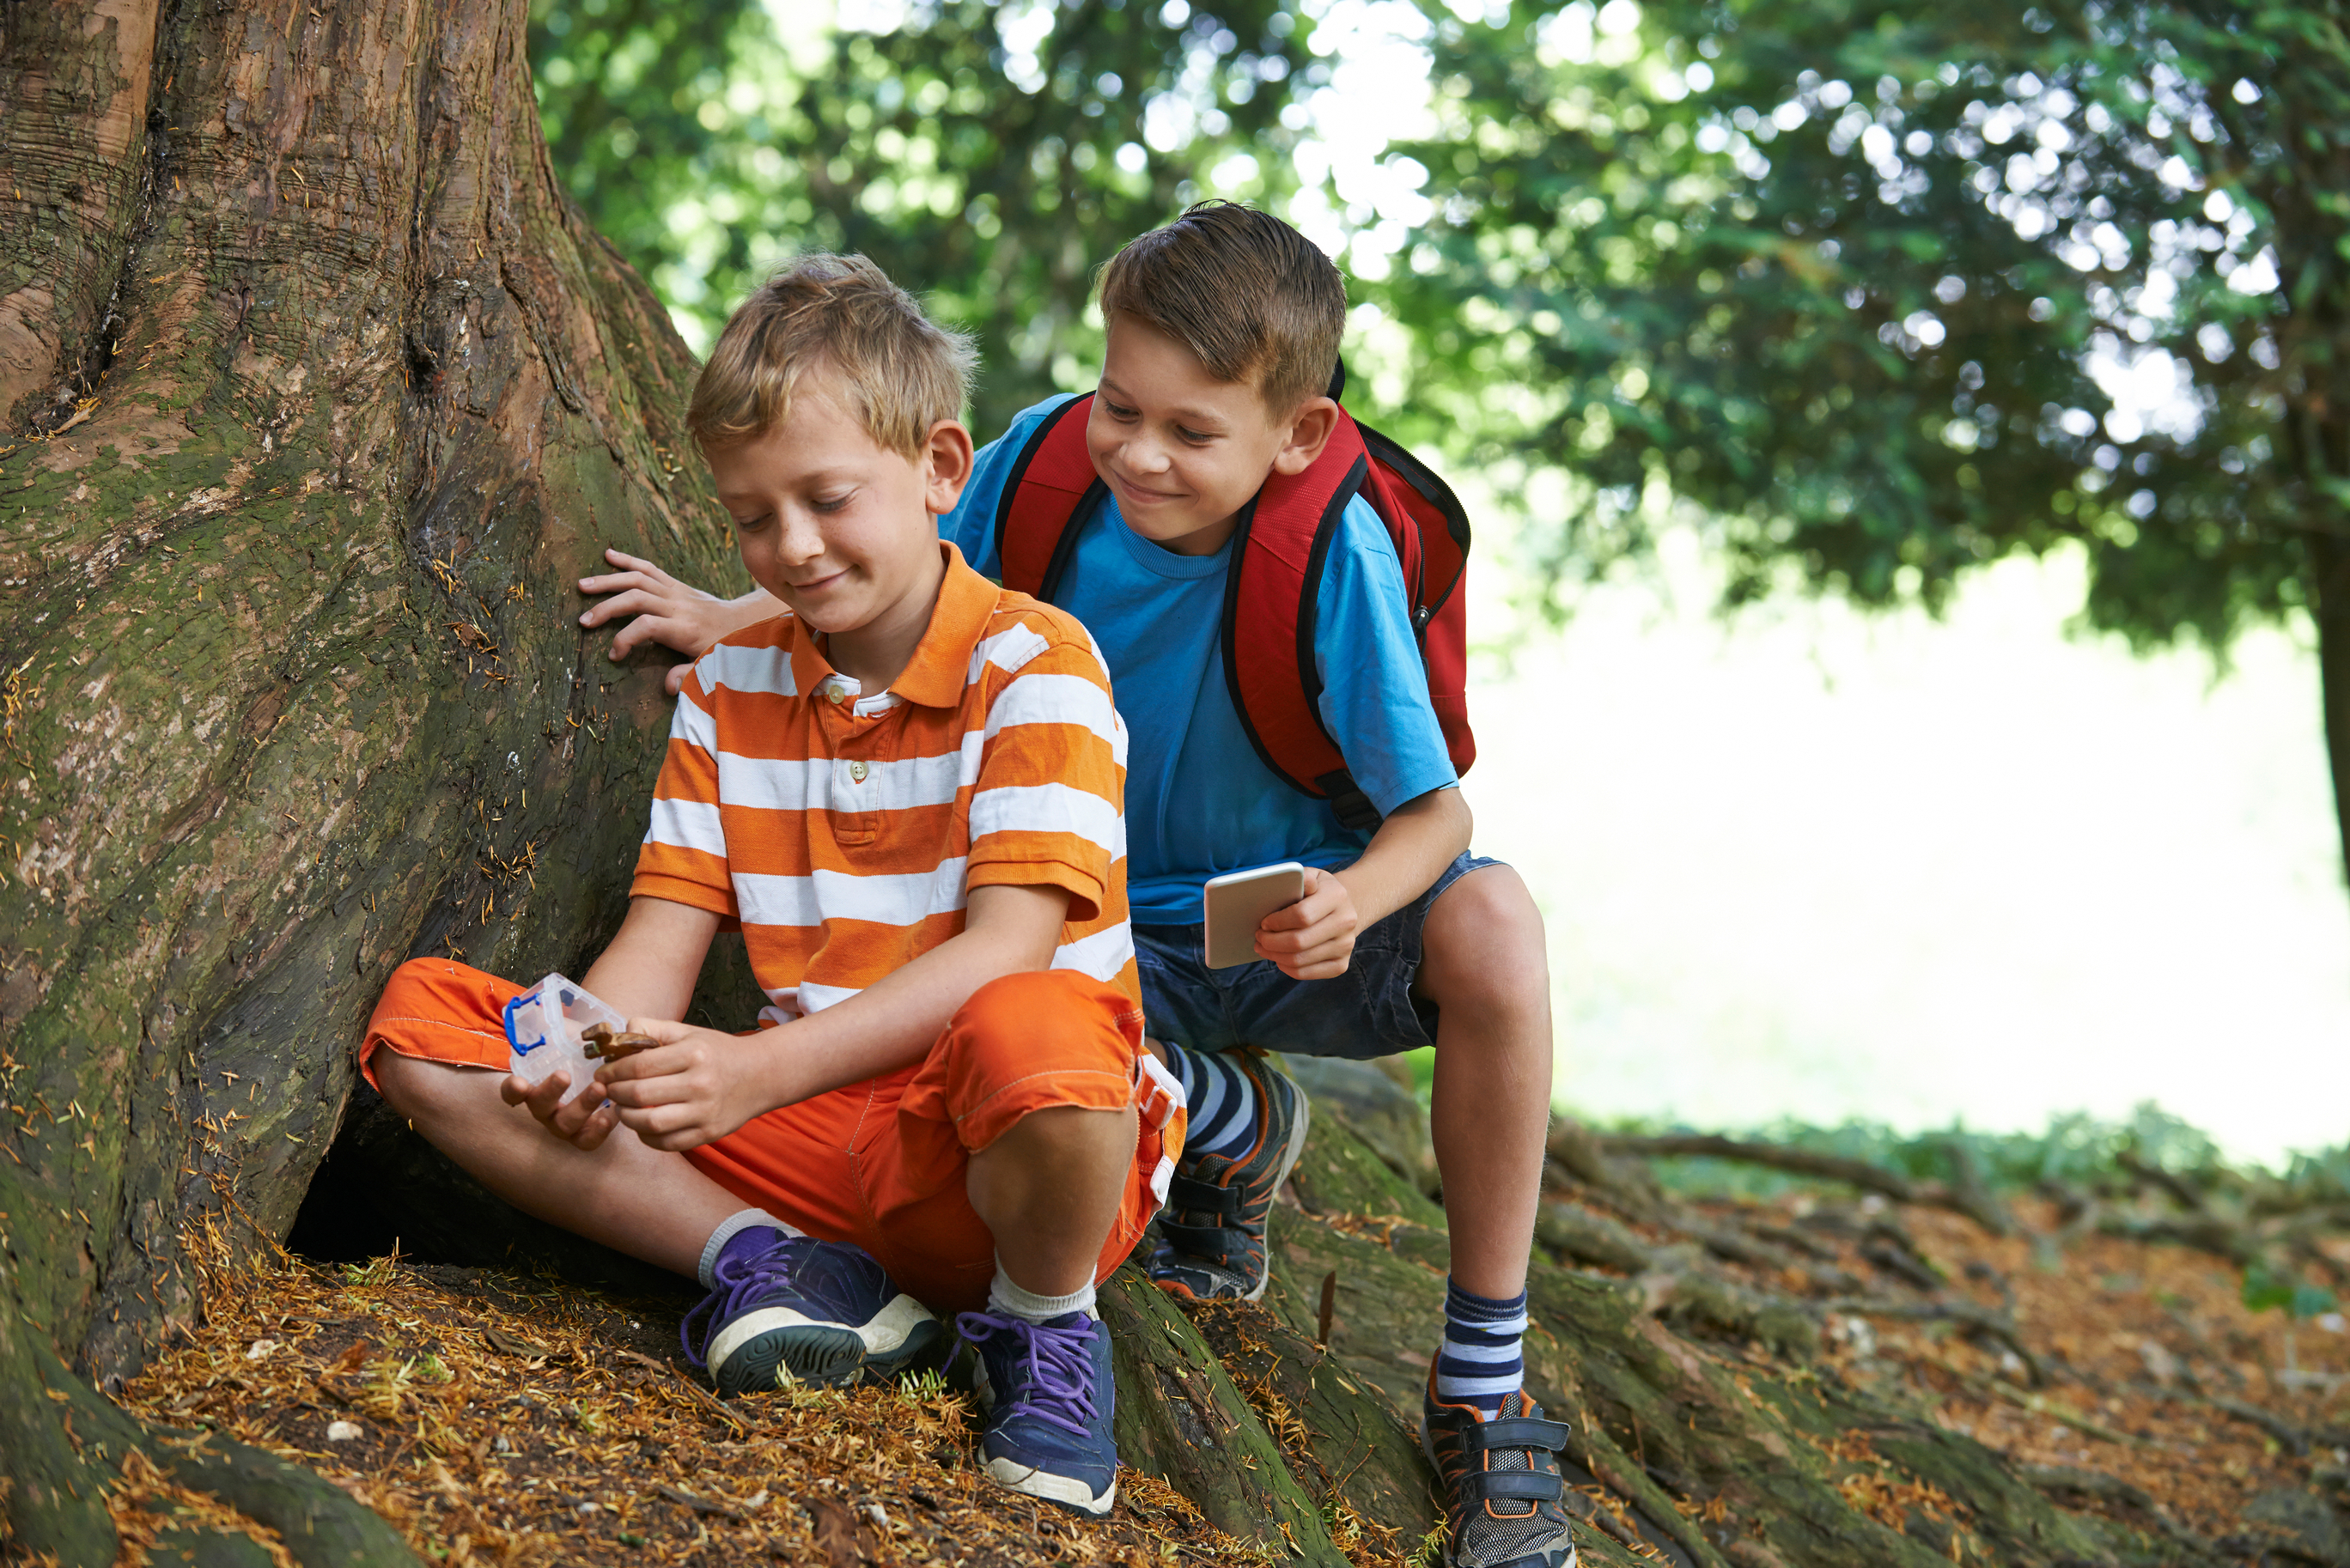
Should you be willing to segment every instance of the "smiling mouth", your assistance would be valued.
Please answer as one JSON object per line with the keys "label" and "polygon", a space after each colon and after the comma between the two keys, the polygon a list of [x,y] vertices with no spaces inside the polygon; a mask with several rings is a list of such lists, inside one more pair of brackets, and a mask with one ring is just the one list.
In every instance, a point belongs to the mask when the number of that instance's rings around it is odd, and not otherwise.
{"label": "smiling mouth", "polygon": [[787,582],[786,586],[794,592],[807,592],[819,589],[837,582],[846,576],[846,568],[806,582]]}
{"label": "smiling mouth", "polygon": [[1131,481],[1121,478],[1119,482],[1121,487],[1128,493],[1141,500],[1162,502],[1184,499],[1182,493],[1158,490],[1138,484]]}

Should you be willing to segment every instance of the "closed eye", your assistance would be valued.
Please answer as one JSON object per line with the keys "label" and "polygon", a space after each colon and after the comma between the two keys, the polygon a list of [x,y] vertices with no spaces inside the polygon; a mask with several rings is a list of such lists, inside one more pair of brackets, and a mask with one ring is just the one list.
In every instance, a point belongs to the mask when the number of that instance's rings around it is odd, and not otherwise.
{"label": "closed eye", "polygon": [[854,496],[855,492],[847,492],[836,496],[811,498],[811,508],[821,515],[837,514],[847,505]]}
{"label": "closed eye", "polygon": [[1110,400],[1105,396],[1102,400],[1102,406],[1113,418],[1122,422],[1131,421],[1138,417],[1137,410],[1121,406]]}
{"label": "closed eye", "polygon": [[1177,432],[1180,438],[1190,444],[1198,445],[1205,444],[1215,438],[1212,433],[1193,431],[1178,425]]}

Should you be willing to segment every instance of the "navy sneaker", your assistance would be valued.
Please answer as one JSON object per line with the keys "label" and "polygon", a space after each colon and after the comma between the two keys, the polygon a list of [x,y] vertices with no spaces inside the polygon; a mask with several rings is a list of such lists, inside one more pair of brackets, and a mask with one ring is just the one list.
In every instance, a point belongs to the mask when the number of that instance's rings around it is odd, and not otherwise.
{"label": "navy sneaker", "polygon": [[[688,1358],[697,1366],[707,1366],[723,1397],[797,1384],[835,1386],[865,1378],[884,1382],[920,1365],[936,1365],[944,1347],[944,1326],[912,1297],[900,1292],[876,1261],[858,1248],[774,1231],[775,1243],[762,1250],[722,1255],[712,1269],[716,1287],[680,1326]],[[706,1319],[696,1345],[696,1320]]]}
{"label": "navy sneaker", "polygon": [[962,1314],[956,1320],[957,1333],[977,1354],[976,1394],[984,1414],[980,1453],[992,1478],[1010,1490],[1096,1517],[1107,1513],[1116,1501],[1118,1460],[1112,1428],[1115,1401],[1109,1336],[1103,1324],[1081,1311],[1066,1314],[1040,1324],[984,1312]]}
{"label": "navy sneaker", "polygon": [[1175,1168],[1164,1210],[1155,1224],[1159,1240],[1145,1262],[1148,1275],[1159,1288],[1182,1300],[1261,1300],[1270,1278],[1265,1237],[1270,1209],[1302,1153],[1310,1123],[1310,1103],[1296,1083],[1256,1054],[1238,1053],[1233,1059],[1254,1088],[1259,1116],[1255,1144],[1239,1158],[1186,1152]]}

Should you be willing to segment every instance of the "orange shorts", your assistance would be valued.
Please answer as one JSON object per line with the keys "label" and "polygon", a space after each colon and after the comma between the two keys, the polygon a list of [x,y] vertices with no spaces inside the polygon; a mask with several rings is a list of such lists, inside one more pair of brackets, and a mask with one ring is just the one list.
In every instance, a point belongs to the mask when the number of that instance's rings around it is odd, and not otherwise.
{"label": "orange shorts", "polygon": [[[971,996],[921,1064],[769,1112],[682,1157],[739,1199],[824,1240],[858,1245],[879,1261],[902,1288],[939,1312],[983,1306],[993,1272],[993,1240],[965,1195],[966,1161],[1030,1113],[1053,1106],[1138,1110],[1138,1142],[1118,1218],[1101,1252],[1096,1278],[1104,1278],[1128,1256],[1161,1203],[1187,1125],[1180,1090],[1141,1044],[1141,1010],[1118,992],[1070,971],[1003,976]],[[502,1009],[523,988],[449,960],[412,960],[396,971],[369,1022],[359,1061],[363,1073],[379,1047],[416,1058],[505,1071],[510,1061]]]}

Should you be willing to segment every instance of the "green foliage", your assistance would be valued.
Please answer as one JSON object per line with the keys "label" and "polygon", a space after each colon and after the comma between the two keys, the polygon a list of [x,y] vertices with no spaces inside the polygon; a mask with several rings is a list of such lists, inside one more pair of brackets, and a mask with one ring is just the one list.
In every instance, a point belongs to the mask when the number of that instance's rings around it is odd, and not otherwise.
{"label": "green foliage", "polygon": [[2337,1301],[2332,1291],[2306,1282],[2293,1274],[2257,1260],[2245,1267],[2240,1294],[2246,1308],[2256,1313],[2282,1308],[2293,1321],[2306,1320],[2334,1310]]}
{"label": "green foliage", "polygon": [[[1357,289],[1405,328],[1406,393],[1382,415],[1516,477],[1571,475],[1568,504],[1546,508],[1536,553],[1554,578],[1595,572],[1646,547],[1661,497],[1692,502],[1717,527],[1736,602],[1788,583],[1844,592],[1865,603],[1942,602],[1968,566],[2075,541],[2093,560],[2092,618],[2148,642],[2187,633],[2219,649],[2250,619],[2288,616],[2310,597],[2298,536],[2338,525],[2345,467],[2289,409],[2331,421],[2343,283],[2350,61],[2335,7],[2178,3],[1928,8],[1767,0],[1542,1],[1466,22],[1431,3],[1438,134],[1412,147],[1438,211],[1393,277]],[[780,36],[760,6],[655,7],[639,0],[536,0],[531,48],[554,158],[590,218],[652,281],[701,342],[763,270],[807,244],[863,250],[979,334],[986,374],[975,418],[983,434],[1037,395],[1086,383],[1098,334],[1084,317],[1091,268],[1199,192],[1284,199],[1309,91],[1329,78],[1304,15],[1274,0],[1225,0],[1214,12],[1121,0],[1002,7],[959,0],[914,5],[894,29]],[[2176,415],[2149,423],[2099,386],[2129,368],[2181,378]]]}
{"label": "green foliage", "polygon": [[[1983,1133],[1958,1124],[1945,1129],[1904,1134],[1879,1123],[1855,1120],[1826,1127],[1784,1119],[1739,1136],[1875,1164],[1917,1180],[1949,1180],[1952,1176],[1952,1147],[1964,1147],[1987,1186],[2010,1191],[2029,1190],[2044,1182],[2060,1181],[2087,1188],[2116,1174],[2125,1154],[2145,1167],[2197,1178],[2226,1168],[2219,1148],[2206,1134],[2148,1103],[2123,1121],[2105,1121],[2077,1113],[2054,1116],[2044,1132]],[[1823,1185],[1814,1180],[1739,1162],[1697,1158],[1655,1159],[1654,1167],[1667,1185],[1682,1190],[1762,1197]],[[1698,1130],[1629,1120],[1612,1127],[1611,1131],[1644,1134]]]}
{"label": "green foliage", "polygon": [[[2350,143],[2350,59],[2331,5],[2106,5],[1928,8],[1762,0],[1661,0],[1646,7],[1517,5],[1500,26],[1448,25],[1437,42],[1442,134],[1411,152],[1439,172],[1440,218],[1394,288],[1396,310],[1443,369],[1425,395],[1430,419],[1476,432],[1525,465],[1575,473],[1588,489],[1547,544],[1553,572],[1596,569],[1647,545],[1652,499],[1670,493],[1717,518],[1736,601],[1791,580],[1873,604],[1942,601],[1963,569],[2002,554],[2077,541],[2091,556],[2093,618],[2147,641],[2189,632],[2218,649],[2251,618],[2282,616],[2306,600],[2297,532],[2338,515],[2337,483],[2288,436],[2287,405],[2310,378],[2333,376],[2328,321],[2342,303],[2341,150]],[[2158,425],[2120,410],[2089,372],[2092,356],[2115,368],[2165,354],[2194,413]],[[2264,288],[2271,246],[2285,286]]]}
{"label": "green foliage", "polygon": [[594,228],[653,285],[673,309],[693,292],[692,261],[679,242],[699,236],[672,212],[682,202],[710,202],[744,138],[764,133],[764,126],[734,121],[725,113],[724,92],[743,52],[774,33],[756,0],[702,0],[674,6],[650,0],[534,0],[529,38],[533,78],[551,162]]}
{"label": "green foliage", "polygon": [[977,337],[983,368],[972,415],[983,439],[1053,389],[1086,387],[1098,358],[1098,324],[1085,319],[1092,271],[1121,244],[1201,195],[1277,196],[1289,188],[1288,154],[1302,122],[1288,88],[1328,78],[1305,47],[1308,29],[1279,0],[1227,0],[1194,10],[1185,0],[1083,0],[1005,6],[955,0],[914,5],[892,26],[782,36],[761,7],[727,0],[705,9],[651,5],[640,0],[535,0],[531,53],[553,158],[588,216],[653,282],[691,342],[704,348],[734,303],[783,258],[808,247],[863,252]]}
{"label": "green foliage", "polygon": [[2337,1200],[2350,1203],[2350,1147],[2339,1147],[2316,1152],[2298,1152],[2292,1156],[2282,1177],[2286,1189],[2303,1201]]}

